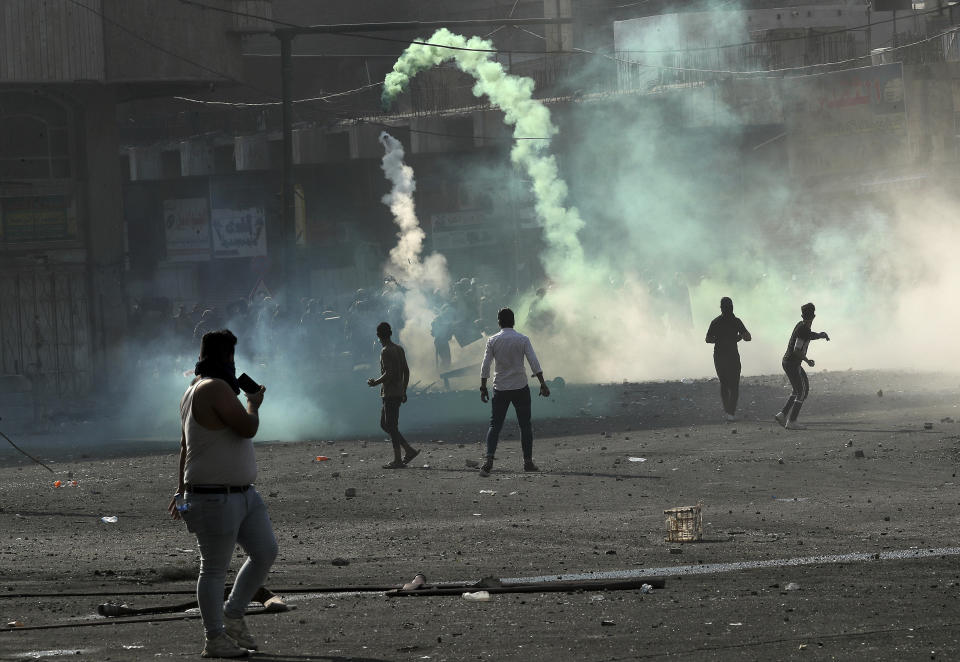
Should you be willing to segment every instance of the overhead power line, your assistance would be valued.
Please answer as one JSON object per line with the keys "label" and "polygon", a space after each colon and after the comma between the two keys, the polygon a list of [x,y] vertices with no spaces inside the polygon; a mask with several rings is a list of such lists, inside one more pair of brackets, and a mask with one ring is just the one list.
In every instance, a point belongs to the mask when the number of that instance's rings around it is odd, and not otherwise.
{"label": "overhead power line", "polygon": [[[625,52],[644,54],[666,54],[684,52],[709,51],[755,45],[759,42],[750,40],[743,42],[710,46],[688,47],[680,49],[636,50],[620,51]],[[855,26],[826,31],[817,33],[815,37],[824,37],[851,32],[858,32],[881,25],[895,22],[894,17],[885,20],[873,21]],[[811,36],[806,35],[786,36],[763,40],[763,43],[772,43],[802,40],[807,40]],[[942,12],[939,8],[922,11],[914,11],[909,17],[918,17]],[[902,22],[904,17],[899,17]]]}
{"label": "overhead power line", "polygon": [[[580,48],[583,53],[598,56],[618,63],[653,69],[683,72],[723,75],[754,75],[806,70],[814,68],[844,65],[873,57],[869,54],[842,60],[775,69],[745,70],[725,70],[674,66],[659,64],[649,64]],[[278,101],[264,102],[233,102],[206,100],[176,95],[175,99],[192,103],[207,105],[241,108],[272,107],[278,106],[282,103]],[[349,90],[313,97],[293,100],[293,104],[299,104],[320,101],[357,94],[383,84],[378,82]],[[955,32],[960,32],[960,27],[956,27],[916,41],[889,48],[887,52],[905,49],[929,42]]]}
{"label": "overhead power line", "polygon": [[241,17],[250,18],[255,20],[272,24],[287,28],[300,28],[304,26],[289,23],[260,15],[214,6],[192,0],[178,0],[182,4],[192,6],[205,10]]}
{"label": "overhead power line", "polygon": [[[829,67],[849,64],[873,57],[873,54],[866,54],[842,60],[774,69],[746,70],[724,70],[684,67],[645,63],[616,57],[601,53],[591,53],[619,63],[654,69],[696,73],[705,73],[723,75],[752,75],[781,73],[791,71],[798,71],[821,67]],[[886,48],[886,52],[895,51],[909,48],[938,39],[948,34],[960,32],[960,27],[954,27],[931,36],[909,43]]]}
{"label": "overhead power line", "polygon": [[[233,102],[210,100],[204,100],[181,96],[175,96],[174,99],[200,104],[243,108],[268,107],[281,105],[281,101],[261,102]],[[383,84],[378,82],[365,85],[354,89],[315,97],[293,100],[293,103],[298,104],[320,101],[327,101],[330,99],[358,93],[372,88],[381,86]]]}
{"label": "overhead power line", "polygon": [[[380,41],[431,46],[439,48],[477,52],[494,52],[519,55],[528,54],[568,55],[573,54],[594,54],[580,49],[561,49],[549,51],[512,50],[477,49],[437,44],[421,40],[412,40],[364,34],[358,32],[336,32],[341,36]],[[277,25],[287,29],[301,31],[330,26],[303,26],[254,14],[207,5],[196,0],[178,0],[182,3],[209,10],[257,20]],[[755,45],[755,40],[733,43],[707,46],[666,49],[620,51],[641,54],[664,54],[697,51],[707,51]],[[821,37],[850,32],[858,32],[876,26],[896,22],[895,17],[873,21],[859,25],[822,32],[816,36]],[[764,44],[808,39],[807,34],[798,36],[786,36],[765,40]],[[914,10],[908,17],[919,17],[943,12],[942,6],[927,10],[919,11]],[[376,23],[369,25],[389,26],[390,23]],[[900,16],[901,22],[906,17]],[[517,19],[527,21],[530,19]]]}
{"label": "overhead power line", "polygon": [[102,12],[77,0],[66,0],[66,1],[91,13],[137,40],[169,56],[193,66],[201,70],[214,75],[218,78],[225,79],[264,94],[269,97],[274,95],[253,85],[216,69],[210,67],[169,49],[137,33],[121,23],[109,17]]}
{"label": "overhead power line", "polygon": [[[871,57],[866,55],[839,61],[771,70],[738,71],[680,67],[658,64],[648,64],[585,49],[557,51],[529,51],[462,48],[427,42],[352,33],[338,33],[349,37],[396,42],[408,45],[412,43],[449,49],[505,54],[533,54],[543,56],[575,54],[596,56],[620,63],[663,70],[724,75],[750,75],[801,70],[847,64]],[[77,0],[65,0],[72,4],[96,15],[106,22],[139,41],[163,53],[223,79],[233,82],[262,94],[270,99],[277,99],[274,95],[265,90],[173,51],[139,34],[100,11]],[[307,27],[249,13],[215,7],[191,0],[178,0],[183,4],[194,6],[203,9],[264,21],[294,30],[306,29]],[[191,103],[215,106],[233,107],[237,109],[280,106],[281,101],[257,102],[232,102],[212,101],[179,96],[174,99]],[[652,54],[679,53],[751,45],[759,43],[753,41],[718,46],[677,49],[619,51],[628,54]],[[328,102],[332,99],[358,94],[381,84],[377,82],[340,92],[293,101],[296,105],[321,101]],[[820,33],[819,37],[853,31],[890,22],[892,19]],[[891,48],[897,50],[928,42],[958,29],[954,28],[921,40]],[[410,129],[411,132],[452,137],[462,137],[449,134]],[[804,36],[772,39],[761,43],[768,43],[808,38]],[[942,11],[937,8],[920,12],[914,12],[911,16],[922,16]],[[312,110],[327,112],[345,119],[351,119],[320,107]],[[520,140],[543,140],[543,138],[529,137]],[[500,140],[500,138],[480,137],[486,140]],[[531,35],[544,39],[541,35],[526,31]]]}

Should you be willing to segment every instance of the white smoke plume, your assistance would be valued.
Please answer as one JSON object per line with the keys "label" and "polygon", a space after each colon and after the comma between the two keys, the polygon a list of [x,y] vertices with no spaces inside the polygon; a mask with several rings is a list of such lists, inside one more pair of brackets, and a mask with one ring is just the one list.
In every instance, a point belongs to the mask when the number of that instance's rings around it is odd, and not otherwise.
{"label": "white smoke plume", "polygon": [[430,298],[436,293],[444,295],[449,288],[450,280],[445,257],[437,252],[422,258],[425,234],[417,217],[413,195],[416,189],[413,169],[404,162],[405,153],[402,143],[383,131],[379,139],[385,150],[382,167],[386,177],[392,184],[392,190],[381,199],[390,209],[399,231],[397,244],[391,249],[389,262],[384,266],[385,273],[397,280],[403,294],[404,326],[400,333],[413,372],[424,374],[432,372],[433,346],[430,335],[434,312],[430,305]]}
{"label": "white smoke plume", "polygon": [[414,287],[419,290],[446,290],[449,286],[449,276],[446,265],[446,260],[442,254],[432,253],[423,260],[422,255],[425,235],[416,213],[413,195],[416,189],[413,169],[404,162],[405,153],[401,142],[383,131],[378,138],[386,151],[382,160],[382,168],[387,178],[393,185],[391,192],[385,195],[382,200],[390,208],[399,231],[397,245],[390,250],[390,261],[384,270],[407,287]]}

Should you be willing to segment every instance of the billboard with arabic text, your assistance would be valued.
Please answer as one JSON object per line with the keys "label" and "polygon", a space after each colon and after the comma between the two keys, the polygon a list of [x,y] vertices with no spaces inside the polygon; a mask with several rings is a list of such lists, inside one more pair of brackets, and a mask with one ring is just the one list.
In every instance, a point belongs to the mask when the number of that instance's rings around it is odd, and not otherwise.
{"label": "billboard with arabic text", "polygon": [[266,256],[267,252],[266,233],[266,216],[263,207],[249,207],[241,209],[213,209],[211,213],[211,227],[214,258]]}
{"label": "billboard with arabic text", "polygon": [[895,168],[905,164],[909,154],[908,147],[904,86],[901,63],[894,63],[823,74],[784,79],[785,116],[791,172],[799,180],[808,182],[838,175]]}

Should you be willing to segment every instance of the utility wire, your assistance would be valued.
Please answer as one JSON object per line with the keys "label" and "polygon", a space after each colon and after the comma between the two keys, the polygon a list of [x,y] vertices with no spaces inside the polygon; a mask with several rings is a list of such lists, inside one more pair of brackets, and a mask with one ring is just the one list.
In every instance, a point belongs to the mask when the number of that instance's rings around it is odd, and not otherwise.
{"label": "utility wire", "polygon": [[255,14],[208,5],[194,0],[178,0],[182,4],[196,7],[204,10],[208,10],[241,17],[249,18],[287,28],[299,29],[306,26],[289,23],[275,19]]}
{"label": "utility wire", "polygon": [[[233,102],[206,100],[199,99],[181,96],[174,96],[173,98],[179,100],[198,104],[235,107],[273,107],[282,105],[282,101],[260,102]],[[328,94],[321,96],[293,100],[292,103],[297,104],[320,101],[327,101],[333,98],[356,94],[369,89],[382,86],[381,82],[368,84],[351,90]]]}
{"label": "utility wire", "polygon": [[51,468],[16,445],[11,439],[1,432],[0,431],[0,436],[2,436],[11,446],[34,462],[38,464],[46,469],[52,473],[55,473]]}
{"label": "utility wire", "polygon": [[[557,54],[584,54],[601,57],[620,63],[671,71],[728,75],[752,75],[766,73],[776,73],[847,64],[872,56],[868,54],[840,61],[769,70],[740,71],[730,70],[719,70],[647,64],[585,49],[578,49],[558,51],[499,51],[495,49],[476,49],[436,44],[417,40],[411,41],[400,39],[352,33],[341,33],[346,36],[392,42],[440,47],[455,50],[504,54],[533,54],[545,56]],[[138,40],[162,52],[208,72],[259,92],[270,98],[276,99],[271,93],[174,52],[145,38],[95,9],[76,0],[65,0],[97,15],[104,20]],[[746,42],[708,47],[656,50],[620,50],[619,54],[652,54],[683,53],[772,43],[809,38],[802,36],[773,39],[762,42]],[[199,8],[264,21],[294,29],[305,27],[250,13],[216,7],[191,0],[178,0],[183,4],[194,6]],[[264,107],[281,104],[280,102],[252,103],[209,102],[185,97],[174,97],[188,102],[241,107]],[[334,98],[359,93],[377,85],[371,84],[343,92],[300,100],[294,102],[325,101]],[[816,36],[822,37],[849,32],[894,21],[890,19],[822,33]],[[947,30],[937,35],[901,46],[893,47],[893,50],[909,47],[930,41],[954,30]],[[943,11],[941,7],[921,12],[914,12],[911,16],[921,16]],[[543,39],[545,38],[525,29],[528,34]]]}
{"label": "utility wire", "polygon": [[[682,72],[705,73],[724,75],[744,75],[765,74],[804,70],[819,67],[835,66],[853,63],[868,58],[872,58],[873,54],[867,54],[843,60],[774,69],[750,70],[721,70],[671,66],[667,65],[648,64],[633,60],[629,60],[591,51],[585,51],[619,63],[649,68]],[[888,52],[909,48],[938,39],[946,35],[960,31],[960,27],[956,27],[925,38],[906,44],[888,48]]]}
{"label": "utility wire", "polygon": [[[680,49],[643,50],[631,50],[623,52],[646,54],[663,54],[698,51],[711,51],[721,49],[734,48],[757,45],[759,43],[774,43],[809,39],[810,35],[800,35],[798,36],[788,36],[766,40],[762,42],[750,41],[728,44],[709,46],[691,47]],[[815,35],[817,37],[823,37],[850,32],[859,32],[880,25],[895,22],[894,18],[875,21],[855,26],[822,32]],[[919,17],[941,12],[939,8],[919,12],[915,11],[908,17]],[[901,17],[901,21],[906,20],[905,16]]]}
{"label": "utility wire", "polygon": [[207,66],[192,59],[170,50],[140,35],[124,25],[108,17],[104,13],[77,0],[64,0],[74,5],[94,14],[123,32],[165,54],[219,77],[249,88],[266,95],[272,97],[270,93],[246,82]]}
{"label": "utility wire", "polygon": [[[397,53],[345,53],[341,54],[333,53],[314,53],[292,54],[291,58],[298,59],[321,58],[328,59],[365,58],[369,59],[382,58],[390,58],[395,59],[402,55],[402,51]],[[261,58],[279,58],[281,53],[243,53],[242,57]]]}
{"label": "utility wire", "polygon": [[[774,69],[746,70],[725,70],[650,64],[583,49],[576,49],[584,53],[597,56],[619,63],[653,69],[695,73],[704,73],[720,75],[749,75],[779,73],[790,71],[806,70],[817,67],[828,67],[848,64],[872,57],[872,53],[843,60]],[[279,106],[282,102],[238,102],[212,101],[180,96],[174,99],[197,104],[243,108],[248,107],[268,107]],[[379,82],[344,91],[316,97],[293,100],[295,104],[320,101],[356,94],[381,85]],[[889,48],[890,52],[912,47],[938,39],[946,35],[960,31],[960,27],[956,27],[916,41]]]}
{"label": "utility wire", "polygon": [[[867,55],[842,61],[771,70],[741,71],[704,69],[646,64],[584,49],[576,49],[568,51],[498,51],[494,49],[476,49],[385,37],[352,33],[341,33],[352,37],[409,44],[417,44],[464,51],[506,54],[534,54],[544,56],[559,54],[584,54],[602,57],[620,63],[665,70],[731,75],[747,75],[805,69],[851,63],[871,56]],[[271,93],[172,51],[140,35],[95,9],[76,0],[65,0],[90,12],[138,40],[168,55],[203,70],[261,93],[270,98],[276,98]],[[215,7],[191,0],[178,0],[183,4],[194,6],[204,10],[210,10],[264,21],[294,29],[304,27],[253,14]],[[208,101],[184,97],[174,98],[193,103],[244,108],[279,106],[281,102],[226,102]],[[753,41],[719,46],[646,51],[630,50],[619,53],[681,53],[758,44]],[[380,84],[376,83],[341,92],[294,101],[300,103],[323,101],[359,93]],[[845,28],[820,34],[820,37],[853,31],[871,25],[877,25],[892,21],[892,19],[852,28]],[[932,40],[952,31],[894,48],[895,50],[912,46]],[[451,137],[462,137],[441,133],[410,129],[410,132]],[[806,36],[773,39],[760,43],[770,43],[800,39]],[[937,8],[922,12],[913,12],[915,17],[943,11]],[[516,140],[547,140],[539,137],[521,137]],[[486,140],[499,141],[503,138],[481,137]],[[527,31],[531,35],[544,39],[540,35]]]}
{"label": "utility wire", "polygon": [[[463,134],[454,134],[415,129],[404,127],[411,133],[465,139],[474,139],[478,138],[484,141],[497,142],[530,141],[543,141],[550,140],[550,138],[538,137],[501,137],[479,136]],[[397,129],[397,125],[392,125],[388,123],[375,120],[359,118],[352,118],[357,122],[363,124],[368,124],[388,129]]]}
{"label": "utility wire", "polygon": [[[179,0],[181,3],[215,11],[258,20],[293,29],[306,29],[310,26],[297,25],[258,15],[206,5],[195,0]],[[424,45],[455,50],[463,50],[477,52],[492,52],[491,49],[476,49],[436,44],[420,40],[410,40],[370,35],[353,32],[337,33],[349,37],[399,43]],[[755,41],[676,49],[642,50],[621,51],[634,53],[659,54],[723,49],[754,45]],[[876,26],[896,22],[894,17],[855,26],[824,32],[816,36],[820,37],[859,31]],[[505,54],[584,54],[580,48],[571,50],[538,51],[518,50],[495,51]],[[942,6],[931,9],[922,11],[915,11],[905,16],[901,16],[900,20],[944,12]],[[786,36],[768,40],[762,43],[771,43],[809,39],[807,35]]]}

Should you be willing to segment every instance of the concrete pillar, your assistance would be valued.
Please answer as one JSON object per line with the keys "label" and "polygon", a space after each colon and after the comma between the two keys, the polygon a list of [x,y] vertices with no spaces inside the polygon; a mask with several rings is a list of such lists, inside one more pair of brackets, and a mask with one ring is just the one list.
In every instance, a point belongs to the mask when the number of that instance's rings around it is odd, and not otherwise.
{"label": "concrete pillar", "polygon": [[126,331],[127,311],[124,282],[124,225],[121,164],[115,114],[116,101],[111,87],[83,87],[79,93],[84,109],[82,121],[83,145],[81,184],[85,184],[85,241],[87,252],[87,271],[92,336],[91,347],[95,375],[117,374],[113,368],[119,365],[119,351]]}

